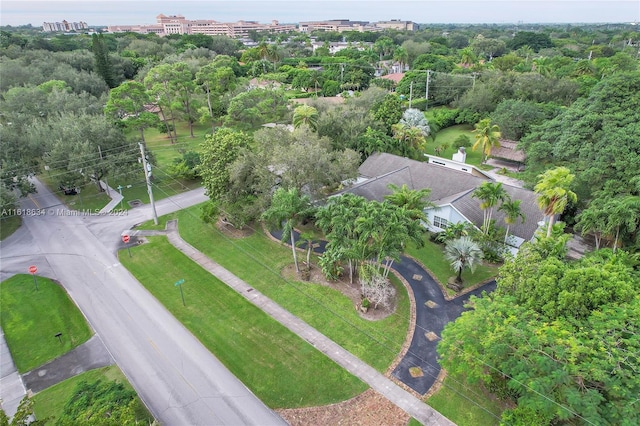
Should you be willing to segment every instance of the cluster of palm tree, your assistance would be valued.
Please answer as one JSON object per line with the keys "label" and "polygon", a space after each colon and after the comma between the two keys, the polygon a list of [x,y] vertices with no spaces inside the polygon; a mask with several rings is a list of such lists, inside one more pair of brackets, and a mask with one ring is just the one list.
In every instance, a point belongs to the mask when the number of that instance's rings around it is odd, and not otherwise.
{"label": "cluster of palm tree", "polygon": [[509,227],[520,218],[524,224],[525,217],[520,208],[521,200],[512,200],[508,193],[500,182],[484,182],[474,190],[472,197],[476,198],[480,200],[480,207],[483,212],[483,224],[481,230],[486,236],[489,232],[492,225],[494,208],[500,203],[498,210],[504,213],[504,221],[507,226],[504,239],[505,244],[509,234]]}

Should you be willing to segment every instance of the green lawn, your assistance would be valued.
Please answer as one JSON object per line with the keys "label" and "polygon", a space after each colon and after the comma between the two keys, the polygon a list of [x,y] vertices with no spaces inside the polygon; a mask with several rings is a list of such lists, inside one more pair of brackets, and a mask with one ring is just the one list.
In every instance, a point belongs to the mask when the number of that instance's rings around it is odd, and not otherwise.
{"label": "green lawn", "polygon": [[289,311],[298,316],[361,359],[380,371],[385,371],[399,352],[407,334],[410,307],[407,292],[399,282],[394,281],[399,299],[397,310],[394,314],[380,321],[368,321],[359,316],[350,300],[340,292],[324,286],[307,283],[287,281],[279,274],[283,267],[293,262],[290,248],[270,239],[259,228],[251,236],[240,239],[231,239],[224,236],[213,226],[202,223],[199,217],[200,208],[196,206],[178,213],[180,233],[184,239],[239,277],[253,286]]}
{"label": "green lawn", "polygon": [[12,216],[10,217],[4,217],[0,218],[0,240],[3,240],[15,232],[21,225],[21,218],[18,216]]}
{"label": "green lawn", "polygon": [[[132,248],[133,258],[126,255],[119,256],[122,262],[151,293],[265,403],[274,408],[323,405],[344,400],[363,392],[367,386],[264,313],[193,262],[168,243],[165,237],[151,237],[150,243]],[[183,305],[179,289],[173,284],[181,279],[186,280],[182,286],[186,306]]]}
{"label": "green lawn", "polygon": [[[25,373],[67,352],[88,340],[92,333],[82,314],[68,296],[64,289],[49,279],[42,277],[37,277],[38,291],[36,289],[32,275],[20,274],[0,283],[0,317],[3,330],[14,361],[20,373]],[[58,333],[62,333],[61,342],[54,336]]]}
{"label": "green lawn", "polygon": [[[98,380],[119,382],[124,384],[127,389],[133,389],[122,372],[115,365],[88,371],[68,379],[44,390],[38,393],[33,396],[34,406],[34,412],[37,419],[49,419],[49,422],[53,422],[61,416],[65,405],[69,399],[73,394],[76,387],[81,381],[94,382]],[[153,419],[142,402],[136,396],[137,402],[135,411],[137,418],[141,419],[141,424],[146,425],[151,423]]]}
{"label": "green lawn", "polygon": [[502,411],[507,408],[483,388],[478,385],[474,385],[467,383],[465,378],[457,376],[455,377],[447,376],[444,381],[442,386],[435,394],[428,398],[426,402],[432,407],[459,426],[475,426],[479,425],[488,426],[500,424],[500,418]]}
{"label": "green lawn", "polygon": [[[461,135],[466,135],[469,137],[472,144],[475,142],[475,135],[472,131],[474,127],[466,124],[459,124],[441,130],[437,133],[435,143],[429,138],[427,139],[426,154],[435,155],[434,147],[444,144],[448,144],[449,148],[441,152],[439,156],[444,158],[451,159],[453,154],[458,151],[459,146],[458,146],[453,142]],[[467,154],[466,163],[476,166],[481,166],[482,156],[481,151],[473,151],[470,146],[466,148]]]}
{"label": "green lawn", "polygon": [[[450,268],[450,264],[445,260],[443,252],[443,246],[432,242],[425,238],[425,246],[419,249],[410,243],[407,249],[408,254],[421,262],[444,287],[450,277],[455,276],[455,272]],[[497,275],[498,271],[498,266],[483,264],[476,267],[474,274],[467,269],[463,272],[462,276],[465,288],[484,282]],[[455,292],[447,288],[449,296],[454,296]]]}
{"label": "green lawn", "polygon": [[37,176],[56,196],[61,202],[71,209],[78,210],[101,210],[110,200],[109,196],[104,192],[99,192],[96,183],[89,183],[83,186],[77,195],[65,195],[59,188],[59,184],[54,175],[44,172]]}

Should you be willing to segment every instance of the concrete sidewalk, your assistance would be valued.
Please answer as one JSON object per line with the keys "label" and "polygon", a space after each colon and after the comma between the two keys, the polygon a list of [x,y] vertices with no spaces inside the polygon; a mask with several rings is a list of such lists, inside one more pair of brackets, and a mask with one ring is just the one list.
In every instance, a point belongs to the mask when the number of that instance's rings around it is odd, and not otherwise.
{"label": "concrete sidewalk", "polygon": [[102,182],[101,183],[106,189],[107,187],[107,192],[111,199],[111,201],[104,207],[100,211],[100,213],[106,213],[110,212],[119,205],[122,200],[123,200],[123,196],[116,190],[110,187],[106,183]]}
{"label": "concrete sidewalk", "polygon": [[26,390],[24,386],[21,378],[14,363],[3,333],[0,328],[0,405],[9,418],[12,418],[16,412],[20,402],[26,394]]}
{"label": "concrete sidewalk", "polygon": [[333,360],[355,376],[359,378],[424,425],[455,425],[452,422],[361,360],[319,332],[315,329],[274,302],[190,245],[181,238],[177,230],[177,220],[167,222],[168,238],[169,242],[199,265],[233,289],[246,299]]}
{"label": "concrete sidewalk", "polygon": [[62,381],[89,370],[114,364],[114,361],[101,340],[97,335],[93,335],[88,341],[59,357],[23,375],[24,385],[30,390],[35,393],[39,392]]}

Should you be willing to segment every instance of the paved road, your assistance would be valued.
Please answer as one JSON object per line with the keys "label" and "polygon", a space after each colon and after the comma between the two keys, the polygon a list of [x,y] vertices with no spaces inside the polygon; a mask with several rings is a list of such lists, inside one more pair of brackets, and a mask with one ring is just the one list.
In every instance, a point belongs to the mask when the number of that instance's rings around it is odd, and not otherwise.
{"label": "paved road", "polygon": [[[58,280],[63,284],[154,416],[164,425],[212,425],[287,424],[259,400],[239,381],[153,297],[135,279],[119,262],[116,256],[121,234],[128,228],[151,218],[150,209],[144,207],[133,210],[126,216],[106,216],[74,215],[61,205],[53,195],[37,182],[38,196],[24,201],[23,208],[44,208],[46,215],[24,218],[22,229],[0,243],[1,266],[0,278],[4,279],[16,273],[26,273],[29,264],[38,265],[38,273]],[[164,214],[207,200],[202,190],[179,195],[171,200],[163,200],[157,204],[158,215]]]}

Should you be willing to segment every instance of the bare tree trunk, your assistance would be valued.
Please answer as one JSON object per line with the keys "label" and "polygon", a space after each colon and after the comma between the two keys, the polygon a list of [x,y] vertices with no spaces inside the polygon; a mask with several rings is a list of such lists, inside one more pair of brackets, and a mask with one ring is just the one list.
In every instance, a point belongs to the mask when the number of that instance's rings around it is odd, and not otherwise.
{"label": "bare tree trunk", "polygon": [[550,215],[548,227],[547,232],[547,238],[551,236],[552,229],[555,219],[555,215],[551,214],[553,215]]}
{"label": "bare tree trunk", "polygon": [[296,272],[298,273],[300,272],[299,268],[295,246],[295,240],[293,228],[290,233],[291,239],[291,244],[293,255]]}

